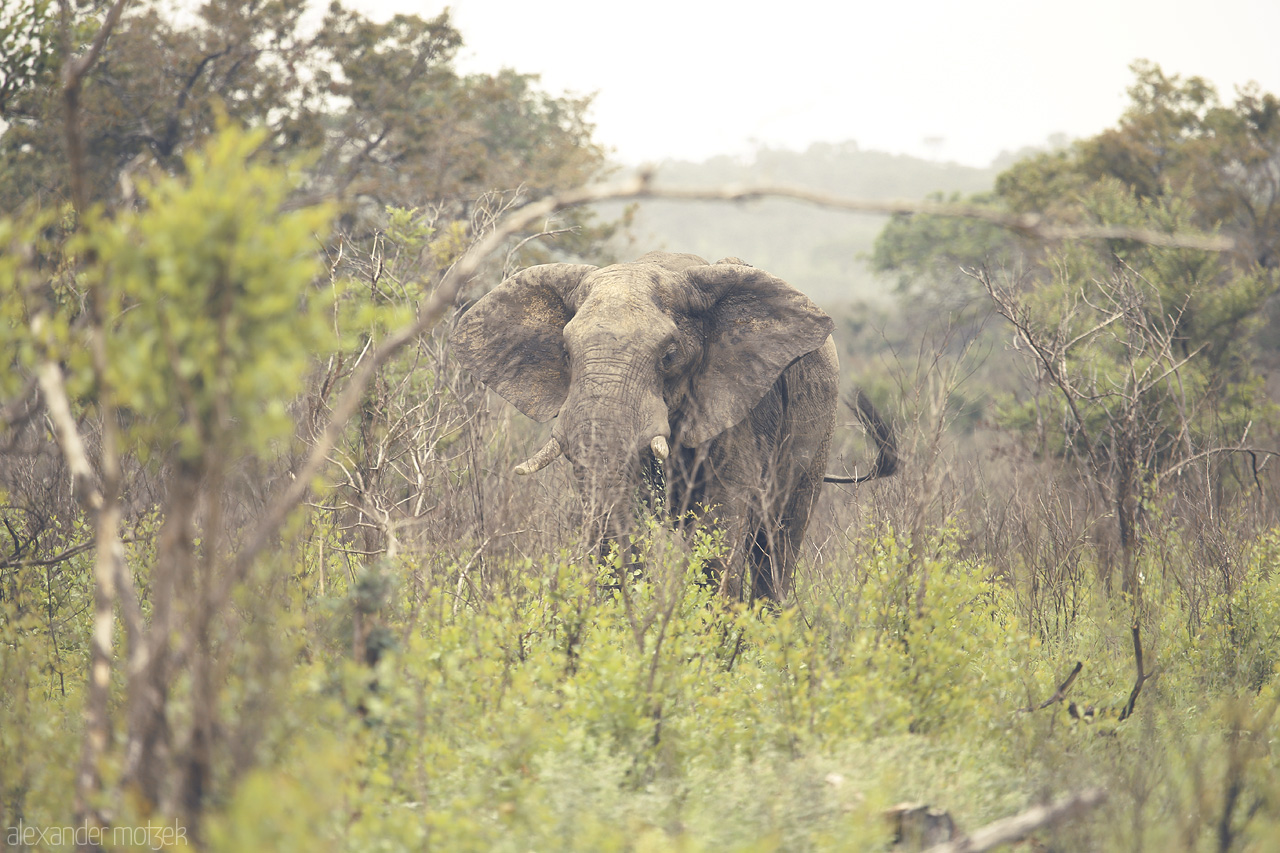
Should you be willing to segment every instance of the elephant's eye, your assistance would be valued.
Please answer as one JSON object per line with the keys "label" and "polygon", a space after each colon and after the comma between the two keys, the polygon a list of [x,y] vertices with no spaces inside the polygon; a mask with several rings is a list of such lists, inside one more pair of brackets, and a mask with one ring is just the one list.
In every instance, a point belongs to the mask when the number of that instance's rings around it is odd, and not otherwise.
{"label": "elephant's eye", "polygon": [[677,344],[673,342],[666,349],[661,359],[661,365],[664,371],[669,370],[673,365],[679,352],[679,348]]}

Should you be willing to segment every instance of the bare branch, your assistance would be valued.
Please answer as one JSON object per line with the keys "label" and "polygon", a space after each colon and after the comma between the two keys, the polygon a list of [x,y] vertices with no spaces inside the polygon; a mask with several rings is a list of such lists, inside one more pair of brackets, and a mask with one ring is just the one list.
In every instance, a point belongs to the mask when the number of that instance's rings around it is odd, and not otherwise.
{"label": "bare branch", "polygon": [[[37,368],[37,379],[60,449],[72,476],[72,489],[75,500],[93,514],[102,509],[103,499],[97,486],[94,472],[88,458],[87,450],[72,413],[61,369],[55,361],[46,357]],[[36,338],[40,337],[43,316],[37,316],[32,323]]]}
{"label": "bare branch", "polygon": [[1154,358],[1140,377],[1135,377],[1135,386],[1145,390],[1153,387],[1171,375],[1177,374],[1179,370],[1201,352],[1209,346],[1208,341],[1202,344],[1182,359],[1172,364],[1162,373],[1151,380],[1150,375],[1155,366],[1163,359],[1171,356],[1170,338],[1160,342],[1162,346],[1161,358]]}
{"label": "bare branch", "polygon": [[504,266],[504,269],[510,267],[511,262],[523,247],[530,242],[548,237],[554,237],[561,234],[574,232],[577,228],[569,228],[553,229],[546,227],[538,233],[527,236],[508,251],[507,256],[507,262]]}
{"label": "bare branch", "polygon": [[116,0],[85,55],[77,59],[68,58],[63,74],[64,88],[79,86],[84,76],[97,61],[106,42],[120,18],[128,0]]}
{"label": "bare branch", "polygon": [[1083,438],[1091,461],[1099,471],[1103,468],[1100,452],[1091,434],[1087,431],[1086,422],[1077,405],[1078,391],[1065,375],[1065,353],[1061,347],[1054,347],[1053,351],[1049,351],[1031,326],[1027,309],[1004,291],[998,288],[986,272],[966,271],[966,273],[981,283],[992,299],[998,313],[1012,323],[1018,335],[1033,353],[1045,372],[1058,388],[1071,412],[1075,425]]}
{"label": "bare branch", "polygon": [[[0,561],[0,568],[7,568],[15,566],[52,566],[69,560],[96,547],[96,541],[91,540],[68,548],[51,557],[40,559],[15,559]],[[131,538],[121,538],[121,544],[136,541]]]}
{"label": "bare branch", "polygon": [[[977,219],[1041,240],[1118,239],[1137,241],[1155,246],[1213,251],[1231,251],[1236,241],[1226,236],[1193,232],[1162,232],[1151,229],[1117,225],[1055,225],[1040,214],[1014,214],[970,204],[906,200],[875,200],[843,197],[787,185],[730,186],[706,188],[670,188],[649,186],[650,174],[643,174],[636,180],[639,186],[631,192],[622,191],[602,198],[629,199],[713,200],[743,202],[769,197],[790,199],[828,208],[862,213],[928,215]],[[626,184],[618,184],[619,190],[626,190]]]}
{"label": "bare branch", "polygon": [[1262,448],[1245,446],[1241,444],[1233,447],[1223,447],[1211,448],[1192,455],[1158,474],[1158,480],[1180,473],[1182,469],[1201,460],[1211,456],[1220,454],[1247,453],[1255,456],[1260,455],[1267,457],[1280,457],[1280,451]]}
{"label": "bare branch", "polygon": [[1144,659],[1139,626],[1135,624],[1131,628],[1135,662],[1135,682],[1125,706],[1119,716],[1119,720],[1123,721],[1132,715],[1137,701],[1145,681],[1153,677],[1155,673],[1147,673],[1144,669]]}
{"label": "bare branch", "polygon": [[128,0],[118,0],[112,5],[86,53],[77,59],[70,56],[71,13],[69,0],[62,0],[62,26],[63,52],[67,57],[62,73],[65,116],[65,130],[72,195],[72,199],[78,215],[83,216],[88,205],[88,190],[86,185],[84,145],[80,127],[79,98],[84,77],[98,59],[112,31],[120,19]]}
{"label": "bare branch", "polygon": [[1030,808],[1018,815],[991,823],[964,837],[928,848],[926,853],[979,853],[1022,840],[1035,831],[1085,813],[1104,803],[1107,799],[1107,792],[1100,788],[1091,788],[1050,804]]}
{"label": "bare branch", "polygon": [[[100,389],[98,406],[103,430],[100,458],[101,489],[94,485],[92,469],[71,413],[60,367],[46,352],[36,374],[57,431],[60,447],[72,472],[76,497],[95,520],[94,615],[82,751],[75,786],[75,810],[78,823],[103,823],[93,804],[100,786],[100,763],[111,737],[109,691],[114,652],[114,613],[118,595],[118,580],[126,570],[119,534],[121,511],[118,501],[121,477],[116,438],[116,415],[107,370],[104,301],[100,284],[89,285],[90,346],[94,373]],[[95,65],[128,0],[115,0],[84,56],[71,58],[71,0],[62,0],[61,39],[66,60],[63,69],[64,124],[72,198],[78,218],[86,215],[89,199],[86,176],[84,143],[80,126],[80,96],[84,76]],[[45,319],[39,312],[31,323],[37,337]]]}
{"label": "bare branch", "polygon": [[1079,343],[1093,337],[1096,334],[1111,325],[1123,316],[1121,312],[1115,312],[1106,317],[1090,329],[1076,336],[1065,343],[1064,349],[1069,350]]}
{"label": "bare branch", "polygon": [[1063,701],[1067,692],[1081,671],[1083,666],[1082,662],[1077,662],[1071,673],[1059,686],[1052,696],[1037,706],[1028,706],[1019,710],[1025,713],[1043,709],[1053,704]]}

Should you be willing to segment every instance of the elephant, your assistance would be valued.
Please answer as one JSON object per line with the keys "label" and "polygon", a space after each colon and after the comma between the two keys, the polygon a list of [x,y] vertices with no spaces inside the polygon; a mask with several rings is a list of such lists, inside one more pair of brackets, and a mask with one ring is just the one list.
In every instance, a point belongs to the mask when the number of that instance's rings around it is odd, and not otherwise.
{"label": "elephant", "polygon": [[[790,593],[797,555],[823,482],[838,408],[838,363],[831,318],[793,286],[735,257],[711,263],[696,255],[651,252],[632,262],[606,266],[560,263],[532,266],[514,275],[475,302],[458,320],[452,343],[461,365],[535,422],[555,421],[547,444],[515,472],[529,475],[565,455],[599,542],[617,541],[633,529],[640,494],[648,493],[677,523],[719,524],[729,547],[718,569],[720,589],[732,597],[781,601]],[[832,482],[856,482],[893,473],[897,461],[893,433],[861,394],[856,406],[878,448],[871,474]]]}

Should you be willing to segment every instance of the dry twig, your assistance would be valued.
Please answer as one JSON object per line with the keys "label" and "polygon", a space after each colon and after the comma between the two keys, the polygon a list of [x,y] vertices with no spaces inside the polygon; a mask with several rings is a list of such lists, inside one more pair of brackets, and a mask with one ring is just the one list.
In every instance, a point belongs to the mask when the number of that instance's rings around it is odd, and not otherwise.
{"label": "dry twig", "polygon": [[1091,788],[1047,805],[1033,807],[1015,816],[994,822],[959,839],[947,842],[928,848],[926,853],[979,853],[1022,840],[1035,831],[1083,814],[1103,804],[1107,798],[1107,792],[1100,788]]}
{"label": "dry twig", "polygon": [[[85,731],[75,789],[75,809],[78,823],[103,823],[91,804],[100,786],[99,764],[110,739],[109,692],[113,655],[114,613],[121,577],[127,571],[119,535],[121,474],[116,441],[115,413],[107,381],[104,304],[99,285],[89,285],[90,340],[95,378],[101,390],[99,406],[103,425],[102,447],[100,457],[101,485],[95,484],[83,443],[71,413],[60,365],[45,353],[37,372],[39,384],[57,431],[60,446],[72,472],[76,497],[96,523],[95,596],[89,681],[85,704]],[[85,55],[71,57],[71,2],[63,0],[61,36],[65,62],[62,72],[62,90],[65,112],[65,133],[73,202],[78,218],[86,214],[88,206],[84,144],[80,126],[79,100],[84,77],[97,61],[128,0],[115,0]],[[44,319],[39,315],[33,319],[33,329]]]}
{"label": "dry twig", "polygon": [[1037,706],[1028,706],[1018,710],[1025,713],[1041,710],[1054,704],[1063,701],[1067,692],[1081,671],[1083,666],[1083,662],[1077,662],[1071,673],[1059,686],[1052,696]]}
{"label": "dry twig", "polygon": [[877,200],[850,198],[787,185],[730,186],[706,188],[669,188],[651,186],[652,173],[643,173],[629,183],[618,184],[616,193],[601,197],[620,200],[633,199],[657,199],[744,202],[770,197],[790,199],[828,208],[858,213],[925,215],[967,218],[981,220],[1039,240],[1124,239],[1161,247],[1185,248],[1212,251],[1231,251],[1236,241],[1226,236],[1196,232],[1163,232],[1152,229],[1117,225],[1058,225],[1037,213],[1015,214],[971,204],[907,200]]}

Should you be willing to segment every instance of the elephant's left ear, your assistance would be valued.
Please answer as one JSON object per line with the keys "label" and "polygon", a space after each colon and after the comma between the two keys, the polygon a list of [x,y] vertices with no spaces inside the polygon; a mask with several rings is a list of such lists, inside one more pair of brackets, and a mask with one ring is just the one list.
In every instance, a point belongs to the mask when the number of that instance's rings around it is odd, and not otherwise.
{"label": "elephant's left ear", "polygon": [[687,447],[701,444],[743,420],[793,362],[823,345],[834,329],[834,321],[810,299],[786,282],[759,269],[737,263],[723,263],[688,269],[685,273],[690,283],[704,294],[707,342],[703,368],[692,378],[682,440]]}

